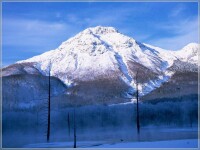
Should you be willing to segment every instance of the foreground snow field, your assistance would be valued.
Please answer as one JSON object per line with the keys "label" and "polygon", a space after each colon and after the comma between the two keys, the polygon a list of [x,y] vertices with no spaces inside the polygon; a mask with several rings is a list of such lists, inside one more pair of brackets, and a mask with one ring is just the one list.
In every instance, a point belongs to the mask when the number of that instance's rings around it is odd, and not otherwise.
{"label": "foreground snow field", "polygon": [[[78,148],[89,148],[87,147],[94,148],[198,148],[198,140],[196,139],[186,139],[182,140],[178,140],[160,141],[142,142],[114,142],[96,141],[86,141],[78,142],[77,145]],[[47,148],[45,147],[52,148],[62,148],[66,147],[70,148],[73,146],[73,142],[56,142],[52,143],[46,143],[30,144],[25,146],[25,147],[38,148]]]}
{"label": "foreground snow field", "polygon": [[101,148],[197,148],[198,146],[198,140],[196,139],[183,139],[185,140],[180,140],[164,141],[159,141],[143,142],[127,142],[119,143],[107,144],[103,144],[96,147]]}

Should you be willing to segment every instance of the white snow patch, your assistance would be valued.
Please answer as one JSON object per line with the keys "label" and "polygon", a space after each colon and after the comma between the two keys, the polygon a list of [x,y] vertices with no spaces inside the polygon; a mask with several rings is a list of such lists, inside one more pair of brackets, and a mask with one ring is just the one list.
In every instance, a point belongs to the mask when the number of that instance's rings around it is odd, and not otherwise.
{"label": "white snow patch", "polygon": [[[127,142],[103,141],[77,141],[77,148],[198,148],[198,139],[183,139],[181,140],[177,140],[159,141],[143,141],[139,142],[135,141],[131,142]],[[54,142],[50,143],[40,143],[25,145],[24,148],[73,148],[73,142]]]}

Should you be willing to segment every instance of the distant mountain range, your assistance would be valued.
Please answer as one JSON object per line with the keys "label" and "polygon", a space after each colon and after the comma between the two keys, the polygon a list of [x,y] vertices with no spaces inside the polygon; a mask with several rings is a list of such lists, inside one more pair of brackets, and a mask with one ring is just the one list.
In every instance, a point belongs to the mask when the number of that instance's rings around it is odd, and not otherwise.
{"label": "distant mountain range", "polygon": [[28,107],[36,104],[41,99],[47,98],[48,92],[48,82],[49,70],[51,77],[51,81],[52,97],[57,105],[66,106],[70,106],[76,104],[80,105],[95,104],[105,104],[122,103],[130,101],[134,98],[136,78],[139,83],[139,91],[141,100],[160,100],[168,98],[182,98],[198,94],[198,56],[199,44],[195,43],[190,43],[180,50],[177,51],[167,50],[147,44],[141,43],[130,37],[124,35],[114,28],[97,26],[93,28],[89,28],[79,33],[75,36],[62,43],[58,48],[44,53],[26,60],[19,61],[14,64],[2,69],[3,87],[3,101],[6,107],[11,107],[20,104],[20,107]]}

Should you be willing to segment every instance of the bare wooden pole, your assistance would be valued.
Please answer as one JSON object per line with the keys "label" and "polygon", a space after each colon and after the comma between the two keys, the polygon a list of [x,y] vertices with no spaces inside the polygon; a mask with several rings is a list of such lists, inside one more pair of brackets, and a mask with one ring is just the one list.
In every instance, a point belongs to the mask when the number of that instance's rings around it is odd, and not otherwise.
{"label": "bare wooden pole", "polygon": [[136,115],[136,119],[137,129],[138,139],[139,141],[140,129],[140,124],[139,111],[139,95],[138,82],[138,72],[137,70],[136,77],[136,94],[137,104]]}
{"label": "bare wooden pole", "polygon": [[78,147],[76,145],[76,117],[75,106],[74,109],[74,148]]}
{"label": "bare wooden pole", "polygon": [[137,132],[139,136],[140,133],[140,124],[139,111],[139,95],[138,86],[138,82],[136,86],[137,90],[136,92],[137,104]]}
{"label": "bare wooden pole", "polygon": [[68,134],[70,138],[70,115],[68,111]]}
{"label": "bare wooden pole", "polygon": [[51,88],[50,75],[51,75],[50,72],[50,65],[49,68],[49,76],[48,80],[49,80],[48,95],[48,114],[47,129],[47,142],[49,142],[50,136],[50,124],[51,112],[50,114],[51,106]]}

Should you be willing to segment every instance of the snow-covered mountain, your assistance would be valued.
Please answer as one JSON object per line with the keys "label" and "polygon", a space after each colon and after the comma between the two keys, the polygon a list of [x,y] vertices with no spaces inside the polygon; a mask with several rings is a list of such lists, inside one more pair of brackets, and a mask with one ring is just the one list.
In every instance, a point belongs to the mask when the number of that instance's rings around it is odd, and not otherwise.
{"label": "snow-covered mountain", "polygon": [[[199,45],[195,43],[189,44],[179,51],[174,51],[166,50],[147,44],[138,42],[138,41],[121,33],[113,27],[104,27],[99,26],[86,29],[75,36],[62,43],[58,48],[26,60],[19,61],[14,65],[21,65],[29,63],[29,67],[25,66],[25,72],[28,74],[35,74],[36,71],[47,77],[50,69],[51,76],[59,78],[68,88],[79,86],[79,89],[84,89],[84,92],[79,91],[80,96],[84,96],[85,92],[87,93],[84,88],[93,89],[94,87],[98,89],[96,93],[100,93],[104,90],[110,92],[109,90],[114,89],[126,98],[130,98],[135,91],[136,75],[137,74],[139,83],[140,95],[145,95],[158,88],[164,83],[170,80],[170,79],[177,70],[198,72],[198,56],[197,56]],[[3,76],[18,74],[23,74],[16,71],[16,67],[14,72],[11,66],[11,72],[10,70],[3,68]],[[82,85],[87,83],[91,86],[82,87]],[[113,93],[113,97],[117,96]],[[109,89],[105,89],[109,87]]]}

